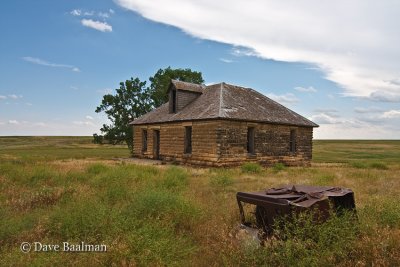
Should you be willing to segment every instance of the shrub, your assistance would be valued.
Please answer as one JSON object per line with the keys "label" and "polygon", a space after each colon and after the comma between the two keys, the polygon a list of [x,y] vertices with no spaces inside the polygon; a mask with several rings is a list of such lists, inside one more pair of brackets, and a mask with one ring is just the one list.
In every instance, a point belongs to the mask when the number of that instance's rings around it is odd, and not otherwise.
{"label": "shrub", "polygon": [[196,246],[188,236],[177,234],[173,229],[173,227],[160,227],[159,225],[152,223],[147,223],[135,229],[129,233],[127,237],[132,260],[139,266],[182,266],[186,265],[187,259],[189,257],[196,251]]}
{"label": "shrub", "polygon": [[52,234],[64,240],[83,240],[88,242],[92,242],[102,240],[113,232],[112,230],[115,226],[112,219],[112,210],[108,209],[104,204],[96,199],[80,199],[66,205],[60,206],[50,215],[48,224],[49,224],[48,228]]}
{"label": "shrub", "polygon": [[388,226],[392,228],[396,228],[400,227],[400,207],[399,202],[393,199],[389,199],[385,201],[384,200],[382,209],[379,213],[378,211],[379,217],[379,222],[383,225]]}
{"label": "shrub", "polygon": [[95,133],[94,135],[93,133],[93,141],[91,141],[95,144],[103,144],[104,138],[104,136],[103,135],[99,135]]}
{"label": "shrub", "polygon": [[224,188],[229,186],[233,184],[234,182],[233,178],[225,174],[221,174],[219,175],[210,177],[210,184],[213,186],[220,187]]}
{"label": "shrub", "polygon": [[242,263],[239,265],[264,266],[335,266],[335,264],[347,259],[352,252],[354,242],[357,240],[358,228],[354,218],[354,214],[350,212],[344,214],[339,217],[334,214],[324,223],[315,223],[312,219],[314,215],[310,212],[304,212],[297,215],[293,215],[293,219],[284,218],[276,221],[274,234],[274,238],[266,240],[263,247],[248,247],[244,249],[243,258],[236,260]]}
{"label": "shrub", "polygon": [[333,174],[327,173],[329,174],[322,174],[316,177],[315,181],[314,181],[316,185],[327,185],[332,184],[336,176]]}
{"label": "shrub", "polygon": [[122,183],[116,183],[114,182],[107,185],[104,199],[113,206],[119,202],[124,202],[128,200],[130,195],[130,191],[127,186]]}
{"label": "shrub", "polygon": [[357,162],[352,162],[351,165],[352,167],[360,169],[366,169],[368,168],[382,170],[387,170],[389,169],[387,165],[385,163],[379,162],[373,162],[368,164],[365,162],[361,162],[355,161]]}
{"label": "shrub", "polygon": [[60,199],[61,199],[65,196],[71,196],[74,190],[70,188],[61,188],[43,187],[38,190],[35,190],[29,194],[23,194],[19,197],[15,197],[11,199],[10,203],[12,207],[18,210],[28,210],[36,208],[45,208],[43,207],[54,205],[58,203]]}
{"label": "shrub", "polygon": [[29,179],[29,182],[32,184],[45,183],[59,176],[58,175],[58,174],[50,169],[49,167],[45,166],[37,166],[32,169],[32,174]]}
{"label": "shrub", "polygon": [[37,213],[33,212],[26,214],[13,215],[5,211],[1,212],[0,210],[1,219],[0,220],[0,246],[3,248],[6,243],[10,243],[18,239],[20,234],[32,230],[36,225],[39,219],[39,215]]}
{"label": "shrub", "polygon": [[277,163],[272,166],[274,167],[272,167],[275,172],[278,172],[286,169],[286,166],[282,163]]}
{"label": "shrub", "polygon": [[246,163],[242,164],[241,168],[242,172],[247,173],[260,173],[262,171],[262,167],[257,163],[247,162],[249,163]]}
{"label": "shrub", "polygon": [[102,173],[108,170],[108,167],[105,165],[101,163],[94,163],[96,164],[92,164],[88,166],[87,171],[89,173],[94,175]]}
{"label": "shrub", "polygon": [[355,161],[357,162],[351,162],[351,165],[353,168],[364,169],[368,168],[368,165],[366,163],[362,162],[361,162]]}
{"label": "shrub", "polygon": [[387,165],[381,162],[374,162],[369,164],[370,168],[381,170],[387,170],[389,169]]}
{"label": "shrub", "polygon": [[187,172],[183,169],[178,167],[172,166],[167,169],[164,173],[164,178],[162,184],[162,186],[168,189],[172,189],[177,190],[181,189],[187,185],[188,183],[188,176]]}
{"label": "shrub", "polygon": [[128,217],[132,216],[138,220],[150,221],[159,221],[165,223],[173,223],[174,225],[189,226],[193,219],[197,218],[199,214],[199,210],[191,203],[181,196],[169,191],[163,190],[152,190],[151,189],[144,191],[135,193],[134,198],[128,206],[127,213],[128,211]]}
{"label": "shrub", "polygon": [[384,227],[388,227],[395,228],[400,227],[400,206],[396,199],[386,199],[380,200],[376,199],[372,199],[370,203],[365,206],[364,208],[360,209],[360,215],[366,218],[369,224],[376,223]]}

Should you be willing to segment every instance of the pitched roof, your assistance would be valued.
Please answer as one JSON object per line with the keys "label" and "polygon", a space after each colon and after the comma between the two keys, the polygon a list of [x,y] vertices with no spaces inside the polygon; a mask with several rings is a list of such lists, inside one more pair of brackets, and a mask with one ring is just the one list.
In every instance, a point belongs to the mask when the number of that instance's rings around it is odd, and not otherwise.
{"label": "pitched roof", "polygon": [[[169,113],[169,105],[167,103],[134,120],[131,124],[136,125],[180,121],[184,121],[214,119],[227,119],[244,121],[261,122],[277,124],[312,127],[318,127],[318,125],[260,93],[252,89],[237,86],[224,83],[217,84],[201,87],[202,93],[199,97],[181,110],[175,113]],[[190,83],[174,81],[172,81],[173,85],[182,88],[186,85],[190,88],[199,88]]]}

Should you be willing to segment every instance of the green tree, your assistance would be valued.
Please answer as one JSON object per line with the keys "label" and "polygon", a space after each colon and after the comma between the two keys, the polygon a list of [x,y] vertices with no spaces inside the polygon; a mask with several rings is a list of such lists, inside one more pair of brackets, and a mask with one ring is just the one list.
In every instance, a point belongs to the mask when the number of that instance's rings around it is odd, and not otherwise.
{"label": "green tree", "polygon": [[168,97],[167,93],[169,82],[170,84],[171,79],[199,84],[205,83],[204,82],[201,72],[192,71],[191,69],[172,69],[169,67],[164,69],[160,69],[156,72],[154,76],[150,77],[149,80],[151,84],[149,88],[151,100],[152,100],[155,107],[158,107],[167,102],[168,102]]}
{"label": "green tree", "polygon": [[[168,101],[167,89],[171,79],[195,83],[200,84],[204,82],[201,72],[193,71],[189,69],[172,69],[169,67],[165,69],[159,69],[154,76],[149,78],[150,86],[146,87],[146,81],[142,81],[138,78],[133,78],[120,83],[120,87],[116,91],[116,95],[108,94],[104,95],[101,104],[94,110],[98,113],[105,112],[111,123],[102,125],[104,126],[100,129],[105,138],[102,138],[112,144],[117,144],[125,142],[133,154],[133,131],[132,126],[128,124],[135,119],[148,112],[152,109],[161,105]],[[94,142],[102,140],[101,136],[94,134]]]}
{"label": "green tree", "polygon": [[138,78],[132,79],[120,83],[120,88],[116,90],[116,94],[114,95],[110,94],[104,95],[101,104],[96,108],[95,112],[105,112],[108,118],[111,122],[111,124],[103,124],[103,126],[100,130],[104,135],[104,139],[113,144],[116,144],[125,142],[132,153],[133,149],[133,137],[132,128],[129,124],[132,120],[150,111],[153,106],[146,87],[146,82],[142,82]]}

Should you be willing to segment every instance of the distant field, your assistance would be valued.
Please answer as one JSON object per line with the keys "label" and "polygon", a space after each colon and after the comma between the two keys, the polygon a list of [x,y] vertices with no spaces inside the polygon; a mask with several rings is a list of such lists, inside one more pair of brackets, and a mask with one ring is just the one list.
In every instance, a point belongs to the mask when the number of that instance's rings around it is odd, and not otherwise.
{"label": "distant field", "polygon": [[102,159],[108,159],[120,157],[129,157],[129,152],[126,145],[97,145],[92,143],[93,137],[70,137],[52,136],[50,137],[0,137],[0,160],[5,157],[23,160],[43,161],[65,159],[83,159],[87,158]]}
{"label": "distant field", "polygon": [[[277,166],[267,169],[254,166],[226,169],[207,169],[165,165],[155,166],[136,165],[119,159],[130,157],[126,146],[96,145],[91,143],[92,137],[0,137],[0,266],[166,266],[400,266],[400,141],[314,141],[313,165],[308,168],[288,168]],[[292,227],[290,233],[297,232],[284,240],[273,240],[260,247],[241,235],[238,225],[239,215],[235,197],[236,191],[251,191],[287,183],[342,186],[351,188],[355,191],[358,219],[357,224],[347,218],[334,218],[326,224],[318,225],[301,223]],[[107,253],[30,252],[25,254],[20,251],[21,242],[40,242],[44,244],[81,243],[107,245]]]}
{"label": "distant field", "polygon": [[346,163],[358,161],[366,162],[367,161],[379,161],[387,163],[400,163],[400,140],[391,141],[381,140],[329,140],[315,140],[313,150],[313,162],[339,162]]}

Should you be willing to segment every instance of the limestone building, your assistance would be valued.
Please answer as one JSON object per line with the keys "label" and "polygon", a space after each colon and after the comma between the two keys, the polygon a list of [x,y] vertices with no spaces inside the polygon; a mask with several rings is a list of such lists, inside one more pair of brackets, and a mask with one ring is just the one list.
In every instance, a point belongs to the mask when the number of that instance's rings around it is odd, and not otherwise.
{"label": "limestone building", "polygon": [[141,158],[159,159],[193,165],[212,166],[232,166],[239,165],[245,162],[256,162],[267,166],[280,162],[290,166],[309,165],[312,157],[312,148],[313,128],[318,125],[289,109],[252,89],[222,83],[206,86],[172,80],[168,90],[169,102],[136,119],[132,123],[134,134],[134,156]]}

